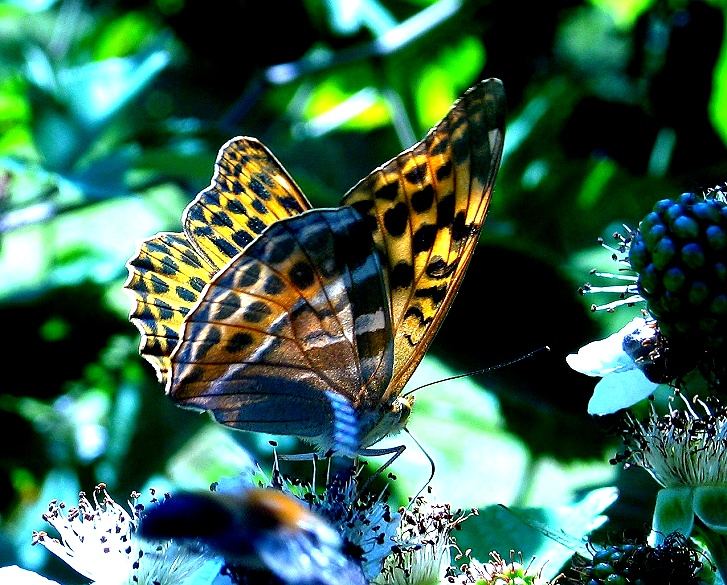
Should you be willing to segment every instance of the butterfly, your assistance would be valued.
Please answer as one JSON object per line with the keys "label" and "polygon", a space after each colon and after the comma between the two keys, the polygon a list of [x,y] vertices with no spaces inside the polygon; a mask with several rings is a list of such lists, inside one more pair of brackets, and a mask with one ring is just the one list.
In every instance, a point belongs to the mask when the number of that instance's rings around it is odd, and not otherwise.
{"label": "butterfly", "polygon": [[343,197],[340,208],[314,209],[276,158],[256,138],[240,137],[230,140],[219,151],[211,184],[192,201],[183,214],[183,233],[161,233],[146,241],[128,264],[130,275],[126,285],[135,299],[130,318],[141,332],[140,354],[153,364],[170,397],[180,406],[210,411],[218,422],[240,430],[299,436],[323,452],[341,450],[342,437],[349,437],[354,453],[373,453],[372,444],[404,428],[413,405],[413,396],[402,396],[403,387],[425,354],[452,303],[475,248],[489,206],[504,140],[505,99],[501,81],[489,78],[469,89],[424,139],[368,174]]}

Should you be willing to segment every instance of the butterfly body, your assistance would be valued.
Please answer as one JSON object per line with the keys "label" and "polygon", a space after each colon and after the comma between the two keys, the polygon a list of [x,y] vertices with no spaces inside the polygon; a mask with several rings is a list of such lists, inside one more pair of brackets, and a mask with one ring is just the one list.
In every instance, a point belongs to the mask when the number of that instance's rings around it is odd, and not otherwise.
{"label": "butterfly body", "polygon": [[135,295],[136,305],[130,316],[142,332],[141,354],[154,364],[168,394],[181,406],[210,411],[218,422],[237,429],[302,437],[322,451],[339,450],[341,437],[349,437],[355,453],[404,428],[413,407],[413,397],[402,395],[403,387],[426,352],[457,291],[484,222],[502,150],[504,126],[504,95],[499,80],[486,80],[471,88],[423,140],[372,172],[345,195],[338,209],[314,209],[270,152],[253,138],[234,138],[220,150],[212,183],[184,212],[184,234],[161,234],[144,243],[138,255],[129,262],[130,278],[126,285]]}

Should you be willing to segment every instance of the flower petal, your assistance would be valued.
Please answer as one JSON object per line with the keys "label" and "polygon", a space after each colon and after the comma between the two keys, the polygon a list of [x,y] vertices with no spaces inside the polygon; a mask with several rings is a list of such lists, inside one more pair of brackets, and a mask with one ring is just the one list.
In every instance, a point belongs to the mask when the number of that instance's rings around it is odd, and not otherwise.
{"label": "flower petal", "polygon": [[11,583],[15,585],[60,585],[56,582],[48,579],[34,572],[21,568],[16,565],[11,566],[0,567],[0,583]]}
{"label": "flower petal", "polygon": [[694,501],[694,510],[699,519],[712,530],[720,534],[727,534],[727,487],[723,486],[700,486],[695,488]]}
{"label": "flower petal", "polygon": [[578,354],[571,354],[566,357],[566,361],[572,369],[589,376],[604,376],[611,373],[638,369],[632,358],[624,351],[623,346],[624,337],[644,327],[646,322],[643,318],[635,318],[617,332],[604,339],[592,342],[579,349]]}
{"label": "flower petal", "polygon": [[651,395],[659,385],[648,380],[642,371],[638,369],[634,369],[626,371],[613,373],[600,380],[596,386],[588,405],[588,413],[594,415],[604,415],[613,413],[621,409],[627,408]]}
{"label": "flower petal", "polygon": [[662,544],[667,536],[674,532],[678,532],[687,537],[691,534],[694,522],[694,509],[693,505],[694,495],[693,487],[681,486],[661,489],[658,493],[652,523],[652,531],[649,537],[649,544],[656,546]]}

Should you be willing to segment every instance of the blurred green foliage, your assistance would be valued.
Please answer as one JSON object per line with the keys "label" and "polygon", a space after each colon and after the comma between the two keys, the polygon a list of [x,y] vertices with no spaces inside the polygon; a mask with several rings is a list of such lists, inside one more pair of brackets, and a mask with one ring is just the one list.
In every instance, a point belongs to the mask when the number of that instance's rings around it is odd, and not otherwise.
{"label": "blurred green foliage", "polygon": [[[619,484],[622,496],[610,513],[613,525],[642,534],[652,512],[653,488],[628,473],[619,475],[607,462],[615,446],[584,412],[593,383],[566,369],[563,355],[631,318],[628,310],[593,317],[575,291],[591,268],[617,269],[595,238],[636,222],[659,197],[722,183],[727,176],[727,63],[722,3],[692,0],[561,0],[544,4],[496,0],[307,0],[301,3],[252,2],[14,0],[0,5],[0,317],[4,325],[0,417],[5,439],[0,450],[0,562],[40,569],[48,560],[41,550],[29,548],[30,530],[44,527],[39,515],[50,498],[66,498],[103,480],[117,499],[145,486],[203,485],[220,473],[235,473],[251,454],[266,468],[272,458],[268,438],[231,433],[166,401],[148,366],[136,354],[137,332],[126,320],[128,302],[121,292],[126,263],[140,241],[162,230],[178,230],[182,208],[209,182],[216,150],[231,136],[258,136],[279,158],[316,206],[334,205],[357,180],[423,135],[461,92],[481,77],[503,78],[510,106],[504,158],[487,227],[461,290],[417,383],[505,362],[545,344],[552,351],[461,383],[442,383],[421,392],[411,430],[436,461],[436,496],[457,505],[484,508],[494,504],[539,507],[541,521],[558,523],[556,510],[596,487]],[[414,444],[396,464],[394,490],[399,499],[415,492],[427,478],[429,463]],[[478,550],[482,535],[507,525],[500,515],[484,513],[465,528],[465,543],[484,559],[489,549]],[[568,529],[577,538],[608,503],[588,507]],[[61,566],[50,564],[42,571],[74,583]],[[282,439],[281,451],[305,449]],[[309,478],[311,466],[299,465],[297,474]]]}

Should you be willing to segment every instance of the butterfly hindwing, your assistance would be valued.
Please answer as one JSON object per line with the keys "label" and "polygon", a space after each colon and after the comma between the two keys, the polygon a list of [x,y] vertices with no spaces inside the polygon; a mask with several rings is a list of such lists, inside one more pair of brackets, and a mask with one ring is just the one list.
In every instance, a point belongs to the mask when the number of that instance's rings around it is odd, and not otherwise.
{"label": "butterfly hindwing", "polygon": [[223,267],[269,225],[279,220],[296,215],[310,208],[310,204],[287,172],[267,148],[256,139],[248,137],[237,137],[227,142],[219,151],[210,187],[199,193],[186,209],[183,216],[183,226],[187,236],[200,253],[219,268]]}
{"label": "butterfly hindwing", "polygon": [[372,172],[355,186],[342,200],[342,205],[351,205],[367,218],[373,239],[382,256],[391,296],[395,357],[394,376],[386,393],[386,400],[397,396],[426,352],[456,293],[478,239],[487,211],[502,152],[504,132],[505,100],[501,81],[492,79],[479,83],[464,94],[440,123],[420,142]]}
{"label": "butterfly hindwing", "polygon": [[180,342],[172,357],[173,368],[167,392],[181,405],[211,411],[219,422],[240,429],[315,438],[325,436],[330,442],[334,413],[327,393],[334,392],[357,406],[364,388],[372,395],[382,396],[392,375],[393,349],[388,299],[383,271],[363,220],[352,208],[314,210],[273,224],[210,282],[197,306],[185,319]]}
{"label": "butterfly hindwing", "polygon": [[125,286],[133,293],[134,304],[130,317],[141,333],[140,354],[155,367],[160,381],[165,381],[169,367],[169,357],[178,340],[178,333],[184,318],[197,300],[199,294],[216,270],[192,248],[181,233],[162,233],[149,240],[143,242],[137,255],[128,262],[130,276]]}
{"label": "butterfly hindwing", "polygon": [[144,242],[139,252],[127,265],[130,275],[125,287],[133,294],[134,304],[130,317],[142,335],[140,354],[154,365],[160,381],[165,382],[169,365],[169,356],[176,345],[183,318],[196,303],[201,291],[214,275],[269,225],[280,219],[296,215],[310,207],[308,201],[274,156],[256,138],[238,137],[227,142],[219,151],[211,184],[190,203],[183,215],[184,233],[162,233]]}

